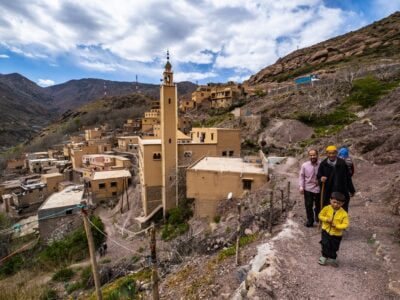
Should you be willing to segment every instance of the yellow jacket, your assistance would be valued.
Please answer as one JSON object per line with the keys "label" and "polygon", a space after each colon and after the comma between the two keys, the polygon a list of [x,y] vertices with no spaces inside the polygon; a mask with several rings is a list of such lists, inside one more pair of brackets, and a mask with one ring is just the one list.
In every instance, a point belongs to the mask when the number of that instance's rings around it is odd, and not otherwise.
{"label": "yellow jacket", "polygon": [[[328,234],[336,236],[342,236],[342,233],[344,229],[348,228],[349,224],[349,220],[347,212],[342,208],[340,208],[335,212],[332,206],[330,205],[326,205],[319,214],[319,218],[322,222],[322,230],[325,230]],[[329,222],[328,224],[328,220],[333,220],[333,222],[334,228]]]}

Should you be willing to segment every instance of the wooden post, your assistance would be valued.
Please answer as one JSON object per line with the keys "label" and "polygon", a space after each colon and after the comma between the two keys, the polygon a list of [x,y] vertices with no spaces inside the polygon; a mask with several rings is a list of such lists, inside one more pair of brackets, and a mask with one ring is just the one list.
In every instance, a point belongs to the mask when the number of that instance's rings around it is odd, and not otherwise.
{"label": "wooden post", "polygon": [[269,221],[269,233],[272,233],[272,228],[273,212],[273,200],[274,192],[272,189],[270,192],[270,204]]}
{"label": "wooden post", "polygon": [[[87,211],[85,208],[81,208],[84,223],[84,227],[86,232],[88,243],[90,257],[92,268],[92,270],[95,286],[97,298],[98,300],[102,300],[102,296],[101,287],[98,269],[96,258],[96,255],[94,243],[92,234],[91,227],[87,218],[88,218]],[[84,201],[80,203],[83,205],[86,206],[86,202]]]}
{"label": "wooden post", "polygon": [[124,179],[122,184],[123,186],[122,192],[123,190],[122,196],[121,194],[120,205],[120,214],[123,214],[123,206],[124,198],[125,186],[125,182]]}
{"label": "wooden post", "polygon": [[290,181],[288,181],[287,186],[287,203],[290,204]]}
{"label": "wooden post", "polygon": [[238,216],[237,223],[238,221],[237,227],[237,231],[236,248],[236,265],[239,265],[240,263],[240,250],[239,252],[240,244],[240,236],[241,222],[240,217],[241,219],[241,202],[238,202],[237,204],[238,212]]}
{"label": "wooden post", "polygon": [[128,187],[129,187],[128,183],[128,179],[126,176],[126,198],[128,210],[130,210],[129,198],[128,191]]}
{"label": "wooden post", "polygon": [[152,277],[151,275],[152,281],[152,299],[154,300],[158,300],[159,298],[158,283],[157,264],[156,249],[156,234],[155,225],[153,222],[151,231],[150,248],[151,253],[152,271]]}
{"label": "wooden post", "polygon": [[280,189],[281,195],[281,212],[282,214],[285,210],[284,199],[284,193],[283,189]]}

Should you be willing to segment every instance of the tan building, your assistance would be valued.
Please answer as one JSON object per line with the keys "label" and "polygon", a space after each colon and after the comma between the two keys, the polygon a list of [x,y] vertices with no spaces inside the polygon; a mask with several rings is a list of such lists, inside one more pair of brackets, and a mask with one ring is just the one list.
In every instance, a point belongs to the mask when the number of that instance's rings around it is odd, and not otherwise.
{"label": "tan building", "polygon": [[96,139],[100,139],[102,136],[103,131],[99,128],[95,128],[93,129],[86,129],[85,132],[85,140],[87,141]]}
{"label": "tan building", "polygon": [[196,106],[196,102],[194,100],[190,99],[182,99],[180,103],[179,107],[181,111],[185,112],[189,110],[193,110]]}
{"label": "tan building", "polygon": [[263,186],[268,180],[268,170],[267,163],[264,159],[264,164],[262,158],[247,158],[247,159],[228,157],[211,157],[207,156],[189,167],[186,172],[186,178],[187,198],[195,198],[195,215],[199,217],[215,217],[216,210],[220,201],[226,201],[228,194],[231,193],[234,198],[241,198],[245,191],[249,191],[257,189]]}
{"label": "tan building", "polygon": [[192,101],[198,105],[199,104],[206,100],[209,100],[211,95],[211,87],[209,86],[199,86],[192,94]]}
{"label": "tan building", "polygon": [[103,200],[114,198],[120,195],[127,187],[130,184],[131,176],[130,172],[127,170],[117,170],[113,171],[106,171],[94,172],[90,180],[90,190],[92,193],[92,199],[97,202]]}
{"label": "tan building", "polygon": [[138,146],[138,141],[139,137],[137,136],[119,136],[121,137],[117,137],[118,145],[118,149],[122,151],[131,152],[137,152]]}
{"label": "tan building", "polygon": [[138,139],[139,149],[139,176],[142,190],[141,193],[144,213],[144,217],[138,218],[141,223],[145,222],[158,210],[163,209],[164,216],[171,208],[177,206],[178,196],[178,187],[181,179],[178,173],[178,168],[184,170],[195,161],[207,155],[218,156],[240,157],[240,130],[232,129],[206,128],[193,128],[189,136],[177,129],[178,122],[177,111],[177,95],[176,86],[173,82],[173,76],[170,63],[167,62],[164,73],[164,79],[160,93],[160,113],[161,119],[159,125],[154,126],[154,131],[157,138],[150,139],[143,136]]}
{"label": "tan building", "polygon": [[59,189],[58,184],[63,181],[64,181],[64,177],[63,174],[59,173],[51,173],[49,174],[43,174],[41,177],[41,183],[42,181],[45,185],[46,183],[47,189],[48,195],[49,195],[55,192],[58,192]]}
{"label": "tan building", "polygon": [[129,133],[139,133],[141,130],[141,119],[139,118],[135,118],[137,119],[129,119],[124,123],[123,127],[123,131]]}
{"label": "tan building", "polygon": [[233,85],[229,86],[217,86],[213,87],[210,98],[211,104],[211,108],[226,108],[231,106],[235,100],[237,100],[240,94],[240,91],[237,86]]}
{"label": "tan building", "polygon": [[89,170],[100,171],[106,170],[125,169],[129,169],[132,167],[130,159],[122,156],[103,154],[89,154],[82,156],[82,167]]}
{"label": "tan building", "polygon": [[11,159],[7,160],[7,167],[6,167],[8,171],[14,171],[21,170],[25,168],[26,163],[24,158],[19,158],[17,159]]}
{"label": "tan building", "polygon": [[39,159],[32,159],[28,160],[29,171],[33,173],[46,173],[47,170],[53,168],[56,164],[57,160],[56,159],[48,158],[43,158]]}
{"label": "tan building", "polygon": [[71,154],[70,154],[72,165],[74,170],[82,167],[82,159],[84,155],[89,154],[98,154],[98,145],[90,145],[92,146],[86,145],[82,145],[74,149],[73,147],[71,150]]}

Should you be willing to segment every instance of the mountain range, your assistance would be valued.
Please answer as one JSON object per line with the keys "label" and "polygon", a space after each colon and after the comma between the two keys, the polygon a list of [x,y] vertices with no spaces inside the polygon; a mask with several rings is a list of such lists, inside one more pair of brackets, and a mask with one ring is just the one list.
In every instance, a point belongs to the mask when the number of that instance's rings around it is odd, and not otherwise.
{"label": "mountain range", "polygon": [[[158,99],[159,93],[159,85],[140,83],[110,81],[106,80],[88,78],[77,80],[71,80],[67,82],[49,87],[44,88],[39,86],[34,82],[16,72],[11,74],[0,74],[0,150],[24,141],[37,133],[42,128],[59,117],[64,112],[68,110],[75,110],[91,101],[105,97],[122,96],[136,93],[145,95],[151,98]],[[196,88],[195,84],[186,81],[178,83],[178,93],[182,95],[190,93]]]}

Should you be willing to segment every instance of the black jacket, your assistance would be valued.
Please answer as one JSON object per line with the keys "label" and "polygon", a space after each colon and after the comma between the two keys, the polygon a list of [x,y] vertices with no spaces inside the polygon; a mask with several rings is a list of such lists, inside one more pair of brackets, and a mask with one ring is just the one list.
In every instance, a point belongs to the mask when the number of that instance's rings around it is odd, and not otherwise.
{"label": "black jacket", "polygon": [[347,202],[351,196],[349,194],[355,194],[355,189],[353,185],[349,170],[344,159],[338,158],[335,166],[328,165],[327,158],[320,163],[318,171],[317,178],[319,182],[321,187],[322,187],[321,177],[325,176],[327,179],[325,183],[324,194],[323,196],[324,200],[324,205],[329,204],[330,197],[333,192],[340,192],[345,195]]}

